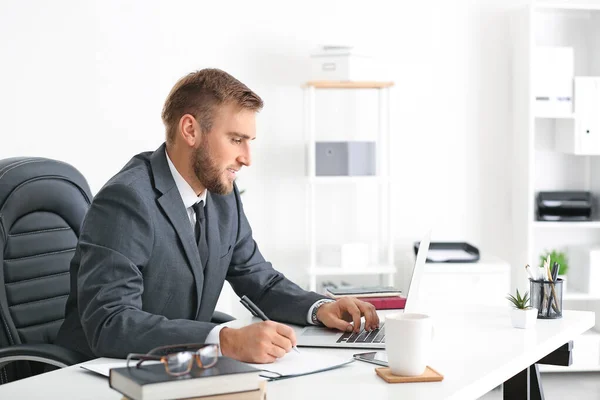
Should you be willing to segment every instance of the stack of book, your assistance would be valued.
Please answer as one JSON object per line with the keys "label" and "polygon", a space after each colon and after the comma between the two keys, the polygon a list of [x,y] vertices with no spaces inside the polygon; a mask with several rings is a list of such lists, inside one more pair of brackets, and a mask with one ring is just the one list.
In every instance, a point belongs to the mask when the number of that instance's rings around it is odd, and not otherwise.
{"label": "stack of book", "polygon": [[143,365],[139,368],[132,367],[114,368],[110,370],[109,383],[110,387],[125,395],[124,399],[139,400],[199,399],[206,400],[266,400],[266,382],[259,377],[260,371],[244,363],[225,357],[219,357],[217,364],[210,368],[200,369],[195,366],[189,374],[178,377],[168,375],[163,364],[155,364]]}
{"label": "stack of book", "polygon": [[399,289],[389,286],[372,286],[370,287],[346,287],[336,288],[328,287],[326,290],[326,295],[332,298],[337,299],[344,297],[353,297],[360,298],[360,300],[373,304],[376,309],[403,309],[406,302],[406,298],[401,296],[401,292]]}

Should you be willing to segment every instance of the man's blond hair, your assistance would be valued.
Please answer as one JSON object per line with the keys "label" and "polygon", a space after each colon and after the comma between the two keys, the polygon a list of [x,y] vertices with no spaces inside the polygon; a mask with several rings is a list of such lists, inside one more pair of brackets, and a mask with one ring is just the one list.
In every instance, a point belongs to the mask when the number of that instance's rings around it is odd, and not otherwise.
{"label": "man's blond hair", "polygon": [[162,113],[162,119],[166,129],[166,140],[168,145],[172,144],[175,139],[179,122],[182,116],[186,114],[193,115],[199,123],[202,133],[207,133],[212,129],[215,113],[218,107],[227,104],[233,104],[238,106],[242,109],[246,109],[258,112],[263,108],[263,100],[245,85],[229,74],[219,69],[203,69],[184,76],[174,85],[165,102]]}

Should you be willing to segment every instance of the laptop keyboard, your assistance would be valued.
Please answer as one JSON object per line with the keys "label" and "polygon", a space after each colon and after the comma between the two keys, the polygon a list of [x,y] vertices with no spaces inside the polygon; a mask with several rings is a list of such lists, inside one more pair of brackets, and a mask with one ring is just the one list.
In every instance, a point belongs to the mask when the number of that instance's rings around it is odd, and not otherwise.
{"label": "laptop keyboard", "polygon": [[337,343],[385,343],[385,334],[384,323],[383,321],[378,329],[373,330],[370,332],[366,331],[363,327],[358,333],[350,332],[345,333],[341,335],[337,341]]}

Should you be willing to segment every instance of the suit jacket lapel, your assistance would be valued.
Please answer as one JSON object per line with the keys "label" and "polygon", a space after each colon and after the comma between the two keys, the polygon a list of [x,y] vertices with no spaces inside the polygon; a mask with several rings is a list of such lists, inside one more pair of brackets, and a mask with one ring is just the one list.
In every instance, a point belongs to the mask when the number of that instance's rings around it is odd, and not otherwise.
{"label": "suit jacket lapel", "polygon": [[187,257],[196,283],[197,299],[196,307],[198,311],[202,295],[204,280],[197,243],[195,243],[195,237],[184,205],[167,163],[164,144],[152,154],[150,159],[152,172],[154,179],[154,186],[163,194],[158,199],[158,203],[167,216],[176,232],[182,244]]}

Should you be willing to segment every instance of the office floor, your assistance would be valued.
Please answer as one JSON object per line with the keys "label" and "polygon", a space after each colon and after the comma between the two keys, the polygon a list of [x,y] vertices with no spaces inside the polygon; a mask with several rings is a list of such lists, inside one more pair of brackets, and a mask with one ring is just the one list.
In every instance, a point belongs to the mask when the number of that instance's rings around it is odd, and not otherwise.
{"label": "office floor", "polygon": [[[545,400],[596,399],[600,399],[600,373],[596,372],[588,372],[584,373],[546,373],[541,376],[544,392]],[[501,388],[497,388],[479,399],[482,400],[503,400]]]}

